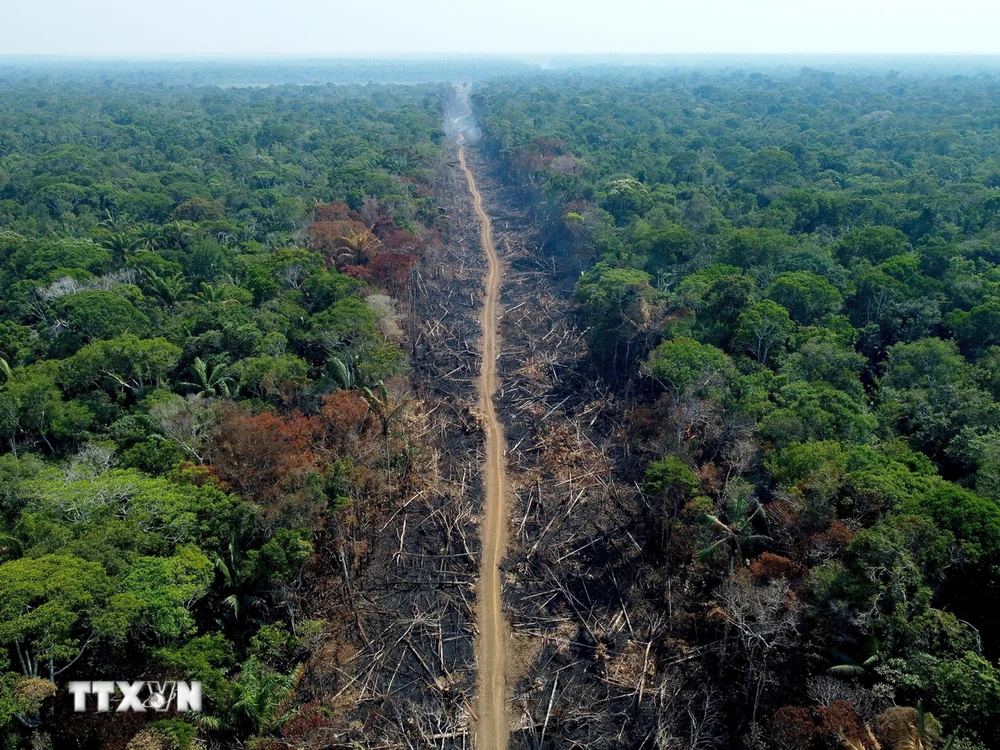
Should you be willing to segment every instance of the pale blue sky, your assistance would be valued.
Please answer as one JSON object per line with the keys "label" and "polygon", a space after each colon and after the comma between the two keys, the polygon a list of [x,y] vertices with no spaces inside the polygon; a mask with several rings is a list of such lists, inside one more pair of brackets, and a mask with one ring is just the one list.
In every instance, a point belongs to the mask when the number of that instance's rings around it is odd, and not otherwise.
{"label": "pale blue sky", "polygon": [[975,0],[615,0],[606,3],[593,0],[241,0],[0,0],[0,54],[51,54],[75,56],[202,57],[321,57],[411,54],[674,53],[879,53],[1000,54],[1000,3]]}

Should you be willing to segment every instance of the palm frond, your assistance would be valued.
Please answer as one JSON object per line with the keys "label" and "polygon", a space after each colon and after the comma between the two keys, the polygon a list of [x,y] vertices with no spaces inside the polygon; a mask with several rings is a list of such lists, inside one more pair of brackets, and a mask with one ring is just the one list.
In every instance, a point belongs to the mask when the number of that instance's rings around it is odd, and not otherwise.
{"label": "palm frond", "polygon": [[866,671],[864,667],[856,664],[840,664],[831,667],[826,670],[828,674],[841,677],[851,677],[864,675]]}

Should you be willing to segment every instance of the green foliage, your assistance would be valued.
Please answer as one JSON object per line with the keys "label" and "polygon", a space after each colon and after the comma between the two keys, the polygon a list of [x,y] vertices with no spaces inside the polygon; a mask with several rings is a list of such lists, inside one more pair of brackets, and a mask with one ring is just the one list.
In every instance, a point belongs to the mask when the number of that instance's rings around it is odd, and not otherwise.
{"label": "green foliage", "polygon": [[84,341],[93,341],[99,339],[108,339],[127,333],[142,336],[149,331],[150,323],[148,317],[138,310],[132,302],[122,295],[114,292],[96,291],[83,291],[58,298],[53,306],[55,315],[65,320],[69,331],[78,336]]}
{"label": "green foliage", "polygon": [[939,483],[932,489],[912,502],[915,509],[933,520],[939,528],[951,532],[960,545],[963,557],[972,565],[991,566],[1000,562],[1000,506],[960,487],[946,483]]}
{"label": "green foliage", "polygon": [[854,259],[867,259],[873,264],[877,265],[891,258],[908,252],[911,247],[906,235],[897,228],[886,226],[869,226],[847,232],[838,242],[835,251],[843,263],[847,264]]}
{"label": "green foliage", "polygon": [[603,374],[611,379],[619,379],[630,375],[635,362],[642,356],[644,347],[643,336],[648,332],[651,320],[651,306],[655,293],[650,284],[650,276],[644,272],[630,269],[620,269],[600,264],[582,277],[577,289],[577,296],[584,314],[591,325],[588,337],[592,351]]}
{"label": "green foliage", "polygon": [[905,667],[915,676],[918,685],[930,698],[930,704],[945,725],[960,733],[967,733],[974,738],[989,741],[995,737],[995,728],[1000,718],[1000,670],[980,655],[967,651],[958,660],[940,659],[924,655],[910,661]]}
{"label": "green foliage", "polygon": [[800,325],[811,325],[822,321],[828,315],[837,311],[842,303],[842,297],[835,287],[825,279],[809,271],[796,271],[780,274],[766,290],[766,296],[784,307],[795,322]]}
{"label": "green foliage", "polygon": [[82,434],[93,422],[94,414],[87,406],[77,401],[64,401],[63,392],[59,385],[60,375],[56,362],[47,361],[38,363],[13,371],[0,389],[0,433],[7,441],[12,450],[16,451],[19,443],[25,442],[30,443],[40,438],[52,449],[54,440],[64,440]]}
{"label": "green foliage", "polygon": [[94,385],[113,395],[138,395],[151,388],[160,388],[181,359],[182,350],[163,338],[142,339],[132,334],[125,334],[106,341],[99,341],[86,345],[64,363],[64,376],[69,383],[78,388]]}
{"label": "green foliage", "polygon": [[651,199],[645,186],[634,177],[626,175],[612,178],[605,186],[605,208],[620,222],[635,214],[642,214],[651,206]]}
{"label": "green foliage", "polygon": [[149,727],[165,744],[165,750],[188,750],[193,747],[196,734],[196,728],[190,724],[180,719],[169,719],[151,722]]}
{"label": "green foliage", "polygon": [[778,407],[763,420],[760,427],[762,434],[779,445],[787,441],[826,440],[836,440],[851,443],[864,443],[869,441],[873,435],[876,424],[875,417],[869,413],[858,403],[857,399],[825,382],[811,383],[796,381],[780,388],[776,395]]}
{"label": "green foliage", "polygon": [[[406,372],[398,315],[411,311],[407,283],[391,289],[341,273],[310,241],[307,224],[324,216],[346,216],[368,237],[368,257],[358,252],[352,274],[366,278],[379,243],[415,255],[444,238],[447,223],[431,189],[444,153],[440,126],[446,93],[439,85],[393,87],[327,86],[213,89],[156,82],[150,78],[64,81],[58,77],[12,77],[0,90],[0,553],[0,735],[24,745],[36,724],[65,721],[38,712],[54,677],[116,673],[200,679],[218,720],[153,722],[135,738],[137,744],[185,749],[203,741],[237,744],[277,732],[294,713],[292,697],[317,624],[302,619],[296,590],[326,516],[327,490],[344,497],[383,491],[370,469],[353,454],[367,457],[367,407],[357,392],[326,406],[337,361],[346,387],[370,386]],[[213,462],[223,416],[236,411],[262,418],[228,456],[232,465],[259,471],[260,485],[240,484]],[[72,730],[82,744],[105,745],[107,737],[86,726]],[[386,456],[399,435],[385,429]],[[300,638],[288,636],[282,621],[295,623]],[[43,742],[51,727],[44,727],[31,742]],[[246,489],[247,501],[228,492]]]}
{"label": "green foliage", "polygon": [[724,386],[732,371],[732,363],[728,356],[717,348],[685,337],[679,337],[662,344],[651,353],[645,365],[648,374],[659,382],[676,398],[691,396],[700,398],[709,396]]}
{"label": "green foliage", "polygon": [[267,736],[273,734],[292,718],[296,713],[291,703],[294,691],[305,670],[300,664],[286,675],[268,668],[255,657],[243,663],[239,677],[232,685],[232,701],[228,707],[228,721],[233,730],[244,736]]}
{"label": "green foliage", "polygon": [[43,674],[51,680],[70,663],[95,639],[123,637],[135,616],[133,601],[115,596],[111,581],[99,564],[66,555],[50,555],[33,558],[23,558],[0,564],[0,588],[5,592],[0,608],[0,642],[16,651],[24,676],[35,677]]}
{"label": "green foliage", "polygon": [[667,457],[659,461],[654,461],[647,466],[643,486],[643,491],[652,495],[660,495],[667,492],[678,492],[685,496],[694,492],[699,487],[699,482],[693,471],[681,461],[675,457]]}
{"label": "green foliage", "polygon": [[795,327],[786,309],[771,300],[763,300],[741,313],[738,319],[738,326],[734,339],[734,344],[752,355],[761,364],[767,363],[773,352],[783,346],[791,335]]}
{"label": "green foliage", "polygon": [[[801,70],[666,72],[660,69],[495,80],[477,98],[485,148],[534,211],[553,261],[578,276],[577,299],[592,361],[618,397],[635,404],[622,429],[631,481],[640,480],[648,505],[627,522],[632,539],[652,552],[649,571],[665,560],[672,636],[720,658],[718,685],[730,721],[753,747],[875,746],[864,725],[870,721],[883,747],[938,747],[933,722],[921,711],[890,714],[873,707],[886,695],[934,710],[954,748],[995,743],[994,655],[996,650],[1000,472],[1000,338],[1000,259],[996,247],[1000,138],[995,127],[996,79],[930,74]],[[807,609],[794,645],[770,649],[767,624],[753,619],[780,578],[790,582],[782,613]],[[758,659],[780,663],[755,690],[746,682],[756,665],[733,663],[732,638],[757,639]],[[703,575],[727,593],[727,605],[702,618],[702,591],[681,595],[672,585],[703,586]],[[832,661],[855,681],[814,690],[814,664]],[[799,710],[809,732],[792,740],[782,723]],[[566,180],[552,179],[557,159],[586,167]],[[721,568],[688,567],[698,558],[728,558],[731,582]],[[681,522],[697,510],[704,515],[700,528]],[[655,611],[665,594],[657,587],[647,601]],[[650,379],[635,379],[634,360]]]}
{"label": "green foliage", "polygon": [[141,606],[138,627],[147,627],[157,640],[166,641],[177,639],[192,632],[195,626],[190,610],[192,604],[205,595],[214,577],[214,565],[195,545],[185,545],[178,548],[170,558],[158,557],[141,557],[133,562],[123,576],[121,586],[123,595],[130,596]]}

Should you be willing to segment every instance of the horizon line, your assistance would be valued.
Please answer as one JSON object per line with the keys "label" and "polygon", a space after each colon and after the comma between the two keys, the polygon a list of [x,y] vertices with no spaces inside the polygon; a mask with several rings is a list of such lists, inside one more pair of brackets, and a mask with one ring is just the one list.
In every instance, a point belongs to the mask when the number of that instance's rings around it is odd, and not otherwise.
{"label": "horizon line", "polygon": [[0,62],[15,61],[156,62],[289,62],[436,61],[460,61],[493,60],[528,61],[553,58],[570,59],[619,58],[628,59],[751,58],[849,59],[866,58],[889,59],[1000,59],[1000,52],[759,52],[579,52],[539,51],[535,52],[444,52],[342,53],[327,55],[272,54],[268,55],[208,54],[148,55],[129,53],[105,54],[0,53]]}

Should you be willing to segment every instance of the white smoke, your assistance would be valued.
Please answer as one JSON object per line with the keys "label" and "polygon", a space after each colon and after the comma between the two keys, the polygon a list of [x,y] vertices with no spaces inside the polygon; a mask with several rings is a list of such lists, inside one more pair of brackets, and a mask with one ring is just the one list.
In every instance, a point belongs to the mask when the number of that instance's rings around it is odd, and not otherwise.
{"label": "white smoke", "polygon": [[470,100],[472,84],[468,83],[454,84],[453,95],[445,108],[445,112],[443,128],[450,139],[456,138],[461,134],[466,142],[471,143],[476,141],[480,135],[480,131],[476,123]]}

